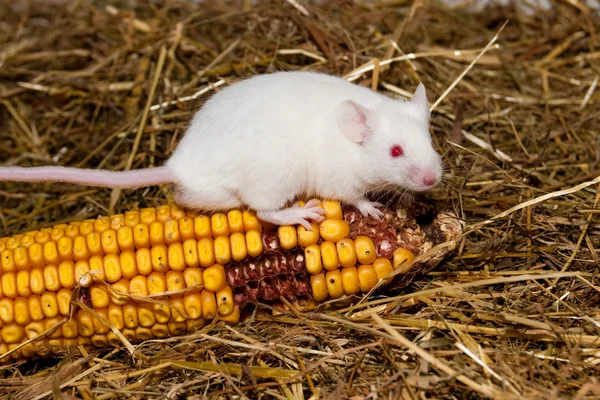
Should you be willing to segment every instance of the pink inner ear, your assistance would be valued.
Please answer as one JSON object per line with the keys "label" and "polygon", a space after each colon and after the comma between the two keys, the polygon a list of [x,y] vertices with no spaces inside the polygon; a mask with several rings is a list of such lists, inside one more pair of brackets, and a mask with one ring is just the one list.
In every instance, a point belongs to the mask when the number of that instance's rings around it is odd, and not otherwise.
{"label": "pink inner ear", "polygon": [[369,133],[367,122],[367,110],[358,104],[350,100],[348,100],[340,104],[337,113],[337,119],[339,127],[346,138],[356,143],[362,143],[368,137]]}

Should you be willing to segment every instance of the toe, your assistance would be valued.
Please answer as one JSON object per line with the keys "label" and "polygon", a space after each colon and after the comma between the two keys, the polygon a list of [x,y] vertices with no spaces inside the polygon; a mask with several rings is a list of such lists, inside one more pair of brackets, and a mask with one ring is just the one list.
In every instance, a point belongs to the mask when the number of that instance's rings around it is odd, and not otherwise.
{"label": "toe", "polygon": [[305,219],[300,219],[296,222],[299,224],[304,227],[307,231],[312,231],[312,228],[309,222]]}
{"label": "toe", "polygon": [[304,206],[304,208],[313,208],[319,204],[319,201],[315,199],[310,199]]}

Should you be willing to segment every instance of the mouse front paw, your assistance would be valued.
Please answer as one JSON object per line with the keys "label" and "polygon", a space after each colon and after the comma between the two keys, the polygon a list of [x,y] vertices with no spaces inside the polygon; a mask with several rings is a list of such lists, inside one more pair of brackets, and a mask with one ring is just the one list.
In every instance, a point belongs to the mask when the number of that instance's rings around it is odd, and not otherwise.
{"label": "mouse front paw", "polygon": [[308,230],[312,230],[309,222],[312,221],[319,223],[323,221],[325,212],[322,208],[318,207],[318,202],[312,200],[301,206],[297,203],[290,207],[282,210],[264,211],[257,211],[257,217],[262,220],[277,225],[293,225],[300,224]]}
{"label": "mouse front paw", "polygon": [[352,204],[360,211],[363,216],[369,216],[378,220],[382,219],[384,214],[379,208],[383,207],[383,204],[376,202],[372,202],[366,199],[360,199]]}

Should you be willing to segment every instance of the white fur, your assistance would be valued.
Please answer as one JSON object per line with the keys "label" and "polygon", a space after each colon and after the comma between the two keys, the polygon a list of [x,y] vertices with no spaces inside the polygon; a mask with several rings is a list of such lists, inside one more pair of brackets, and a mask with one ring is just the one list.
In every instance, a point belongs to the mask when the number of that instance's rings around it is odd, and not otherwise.
{"label": "white fur", "polygon": [[[336,199],[356,204],[367,211],[364,195],[366,191],[386,185],[401,186],[415,190],[425,190],[420,173],[430,169],[441,180],[441,160],[433,148],[429,130],[429,114],[424,88],[419,89],[413,103],[395,100],[333,76],[304,72],[282,72],[254,77],[235,84],[214,95],[194,117],[189,128],[167,164],[181,190],[178,200],[187,206],[203,208],[236,207],[246,205],[257,211],[277,210],[296,197],[304,195]],[[358,144],[345,137],[338,121],[339,107],[349,99],[370,111],[367,123],[371,133],[363,143]],[[404,157],[391,158],[389,150],[393,144],[402,145]]]}

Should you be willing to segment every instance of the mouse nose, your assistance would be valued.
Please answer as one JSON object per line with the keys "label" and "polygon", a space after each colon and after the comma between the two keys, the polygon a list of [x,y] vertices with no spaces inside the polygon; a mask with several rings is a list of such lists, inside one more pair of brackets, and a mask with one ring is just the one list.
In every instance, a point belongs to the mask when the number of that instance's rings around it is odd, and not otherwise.
{"label": "mouse nose", "polygon": [[435,174],[433,172],[429,171],[425,173],[423,177],[423,184],[428,187],[430,187],[436,184],[437,180],[437,178]]}

